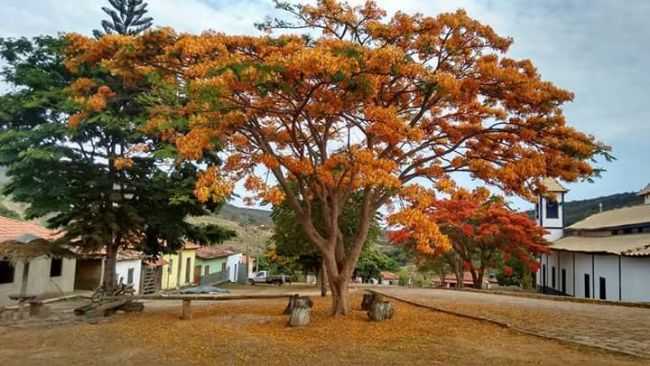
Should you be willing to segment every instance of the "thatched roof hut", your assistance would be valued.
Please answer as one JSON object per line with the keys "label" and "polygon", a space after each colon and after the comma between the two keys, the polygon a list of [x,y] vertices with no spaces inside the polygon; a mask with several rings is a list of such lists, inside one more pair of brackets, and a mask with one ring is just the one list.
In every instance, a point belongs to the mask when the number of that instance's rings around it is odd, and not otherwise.
{"label": "thatched roof hut", "polygon": [[58,244],[44,239],[38,238],[27,241],[20,237],[18,240],[9,240],[0,242],[0,258],[5,258],[13,263],[21,261],[29,261],[35,258],[43,256],[58,258],[72,258],[76,257],[76,254],[68,249]]}

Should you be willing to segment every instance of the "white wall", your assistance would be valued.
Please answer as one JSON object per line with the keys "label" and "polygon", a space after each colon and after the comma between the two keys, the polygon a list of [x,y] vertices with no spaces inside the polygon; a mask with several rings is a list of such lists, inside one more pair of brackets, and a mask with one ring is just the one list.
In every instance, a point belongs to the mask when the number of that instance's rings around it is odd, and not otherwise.
{"label": "white wall", "polygon": [[[76,259],[63,259],[61,276],[55,277],[50,277],[50,271],[51,259],[44,256],[30,260],[26,294],[41,296],[54,296],[61,295],[72,292],[74,289]],[[24,267],[24,262],[15,263],[14,278],[13,283],[0,285],[0,305],[12,303],[8,296],[20,293],[22,285],[22,279]]]}
{"label": "white wall", "polygon": [[589,274],[590,280],[588,286],[589,286],[590,294],[589,298],[594,298],[593,288],[592,263],[592,255],[588,254],[579,253],[575,253],[575,262],[576,270],[575,274],[576,278],[576,297],[581,298],[585,298],[585,286],[584,273]]}
{"label": "white wall", "polygon": [[141,272],[142,264],[140,259],[136,260],[120,261],[116,263],[116,271],[118,282],[118,284],[121,277],[124,284],[127,284],[128,276],[128,269],[134,269],[133,281],[132,285],[133,285],[136,295],[139,291],[140,285]]}
{"label": "white wall", "polygon": [[616,255],[594,255],[594,293],[591,295],[596,299],[600,299],[600,277],[605,278],[606,294],[606,300],[619,301],[619,275],[618,271],[619,267],[619,257]]}
{"label": "white wall", "polygon": [[650,302],[650,257],[622,257],[621,259],[622,295],[622,300],[625,301],[638,302],[636,301]]}
{"label": "white wall", "polygon": [[574,293],[573,263],[574,253],[568,252],[558,251],[559,259],[558,280],[557,289],[562,291],[562,270],[565,270],[566,276],[566,287],[564,292],[568,295],[573,295]]}
{"label": "white wall", "polygon": [[[558,291],[562,291],[561,270],[566,269],[566,295],[574,295],[578,298],[585,298],[585,274],[589,274],[589,299],[600,299],[600,277],[604,277],[606,281],[606,300],[613,301],[619,301],[619,255],[593,254],[593,269],[592,265],[592,255],[584,253],[561,252],[557,251],[541,256],[540,269],[536,275],[538,287],[543,285],[542,270],[542,264],[547,266],[547,277],[546,284],[548,288],[552,288],[552,267],[556,266],[556,283],[554,288]],[[650,302],[650,257],[623,257],[621,259],[621,300],[631,302]],[[573,268],[574,262],[575,256],[575,272]],[[573,277],[575,273],[575,283]]]}
{"label": "white wall", "polygon": [[241,265],[245,265],[245,263],[240,263],[242,259],[242,254],[234,254],[236,255],[231,255],[227,257],[226,265],[229,270],[229,280],[232,282],[237,282],[239,270],[239,266]]}

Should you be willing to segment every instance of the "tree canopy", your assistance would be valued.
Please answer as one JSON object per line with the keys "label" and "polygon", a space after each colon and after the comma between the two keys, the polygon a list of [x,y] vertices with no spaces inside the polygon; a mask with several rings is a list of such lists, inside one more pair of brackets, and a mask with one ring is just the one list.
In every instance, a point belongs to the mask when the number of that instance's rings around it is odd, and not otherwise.
{"label": "tree canopy", "polygon": [[[203,244],[216,243],[233,235],[231,231],[212,225],[205,226],[193,225],[185,221],[186,216],[207,214],[219,208],[219,203],[204,204],[199,202],[193,193],[199,168],[194,162],[176,160],[174,145],[158,137],[145,134],[143,128],[147,113],[143,99],[151,85],[147,79],[135,84],[116,77],[99,65],[77,69],[72,72],[65,66],[63,52],[69,42],[64,38],[44,36],[31,39],[0,39],[0,57],[7,63],[2,72],[3,79],[11,86],[11,90],[0,97],[0,165],[6,165],[9,181],[3,191],[14,200],[29,204],[24,218],[47,217],[47,226],[65,231],[61,241],[78,247],[83,251],[105,251],[113,262],[119,248],[128,246],[153,255],[178,249],[186,239]],[[105,279],[110,286],[113,272],[109,262]],[[207,155],[199,163],[216,164],[218,160]]]}
{"label": "tree canopy", "polygon": [[[115,77],[129,82],[157,76],[159,93],[152,93],[147,128],[174,142],[185,159],[198,159],[219,149],[226,160],[223,166],[212,165],[199,178],[195,193],[201,201],[220,200],[231,193],[235,182],[242,180],[255,198],[278,204],[286,200],[309,239],[323,256],[333,294],[333,314],[348,313],[347,287],[366,240],[372,217],[383,206],[389,207],[402,198],[418,202],[394,213],[397,226],[417,227],[416,242],[448,250],[450,241],[424,212],[437,193],[450,191],[454,186],[454,173],[462,172],[509,193],[531,198],[541,187],[542,177],[558,177],[570,182],[596,174],[591,159],[600,154],[608,158],[607,146],[567,125],[561,106],[573,99],[572,93],[543,80],[530,60],[514,60],[505,56],[513,40],[498,35],[492,28],[469,17],[463,10],[431,16],[397,13],[390,17],[371,0],[358,7],[334,0],[318,0],[315,5],[297,5],[276,1],[289,19],[270,19],[259,27],[272,33],[266,36],[232,36],[208,31],[200,35],[178,34],[168,28],[133,37],[110,35],[97,40],[70,34],[67,65],[72,69],[101,64]],[[361,199],[358,224],[352,236],[346,239],[338,222],[345,206],[357,194]],[[325,231],[317,230],[312,208],[318,200]],[[304,30],[304,35],[273,35],[274,30]]]}
{"label": "tree canopy", "polygon": [[[516,212],[507,207],[502,198],[491,195],[489,191],[483,188],[478,188],[471,192],[460,189],[451,194],[449,198],[433,200],[423,209],[428,220],[435,222],[450,241],[451,251],[442,251],[436,243],[425,244],[417,239],[420,222],[405,223],[399,215],[393,217],[394,222],[403,225],[403,229],[391,233],[391,238],[395,242],[412,246],[420,255],[435,257],[444,255],[452,268],[456,268],[460,283],[464,271],[470,271],[476,287],[481,288],[486,270],[496,267],[496,263],[507,262],[512,258],[533,272],[537,271],[538,263],[536,258],[539,254],[547,252],[547,243],[544,237],[545,231],[524,213]],[[506,272],[512,273],[510,268],[504,268]],[[418,201],[410,204],[417,205],[422,203]],[[459,260],[460,266],[455,266]]]}
{"label": "tree canopy", "polygon": [[142,0],[108,0],[113,9],[106,7],[101,8],[111,19],[101,21],[103,32],[99,30],[94,30],[93,33],[97,39],[106,34],[112,34],[114,33],[126,35],[137,35],[150,28],[153,24],[153,18],[145,16],[148,11],[147,4]]}

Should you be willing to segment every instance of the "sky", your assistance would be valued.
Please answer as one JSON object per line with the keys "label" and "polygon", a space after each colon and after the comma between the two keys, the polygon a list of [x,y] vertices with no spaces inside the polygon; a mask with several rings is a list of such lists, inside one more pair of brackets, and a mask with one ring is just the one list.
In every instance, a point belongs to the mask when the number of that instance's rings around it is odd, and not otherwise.
{"label": "sky", "polygon": [[[650,30],[650,1],[644,0],[519,0],[515,1],[479,0],[378,0],[379,4],[391,14],[398,11],[431,15],[463,8],[473,17],[493,27],[500,35],[514,38],[508,57],[532,59],[544,78],[575,93],[575,100],[564,108],[569,124],[596,137],[612,147],[616,162],[598,162],[597,166],[607,169],[594,184],[584,182],[565,185],[570,189],[567,200],[583,199],[614,193],[638,191],[650,182],[650,71],[650,49],[648,45]],[[235,34],[259,34],[253,25],[269,15],[278,15],[270,0],[149,0],[149,11],[157,26],[172,26],[178,31],[195,33],[210,29]],[[91,33],[105,17],[100,8],[109,2],[102,0],[3,0],[0,22],[0,37],[32,36],[65,32]],[[356,5],[363,0],[351,0]]]}

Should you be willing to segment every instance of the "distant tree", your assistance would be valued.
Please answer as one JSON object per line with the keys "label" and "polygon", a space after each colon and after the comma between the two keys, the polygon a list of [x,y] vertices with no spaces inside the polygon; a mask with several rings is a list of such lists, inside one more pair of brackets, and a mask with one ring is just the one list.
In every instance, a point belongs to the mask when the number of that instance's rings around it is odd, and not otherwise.
{"label": "distant tree", "polygon": [[111,20],[103,20],[101,23],[103,31],[97,30],[92,31],[95,37],[99,38],[105,34],[109,34],[136,35],[141,33],[151,27],[153,23],[153,18],[144,16],[148,12],[147,5],[143,0],[109,0],[109,2],[114,9],[106,7],[102,7],[103,12],[110,16]]}
{"label": "distant tree", "polygon": [[364,249],[357,263],[355,270],[355,274],[367,282],[372,278],[379,279],[380,277],[380,272],[385,271],[395,272],[399,269],[399,265],[394,259],[383,253],[374,247],[369,247]]}
{"label": "distant tree", "polygon": [[[537,270],[536,256],[547,251],[547,243],[544,238],[544,230],[525,214],[512,211],[500,197],[491,196],[487,189],[479,188],[471,192],[461,189],[452,193],[450,198],[430,200],[426,208],[423,208],[428,220],[436,222],[442,233],[448,237],[451,245],[451,250],[445,251],[434,245],[429,246],[414,239],[418,232],[418,223],[413,223],[400,216],[392,217],[392,224],[401,225],[402,229],[391,234],[392,239],[396,242],[409,244],[421,255],[436,257],[443,256],[456,274],[459,286],[463,281],[463,271],[470,271],[475,287],[481,288],[486,270],[494,267],[502,260],[507,262],[511,258],[515,258],[533,271]],[[418,201],[412,204],[422,204]]]}
{"label": "distant tree", "polygon": [[0,204],[0,216],[15,219],[20,219],[20,215],[16,212],[8,208],[1,203]]}

